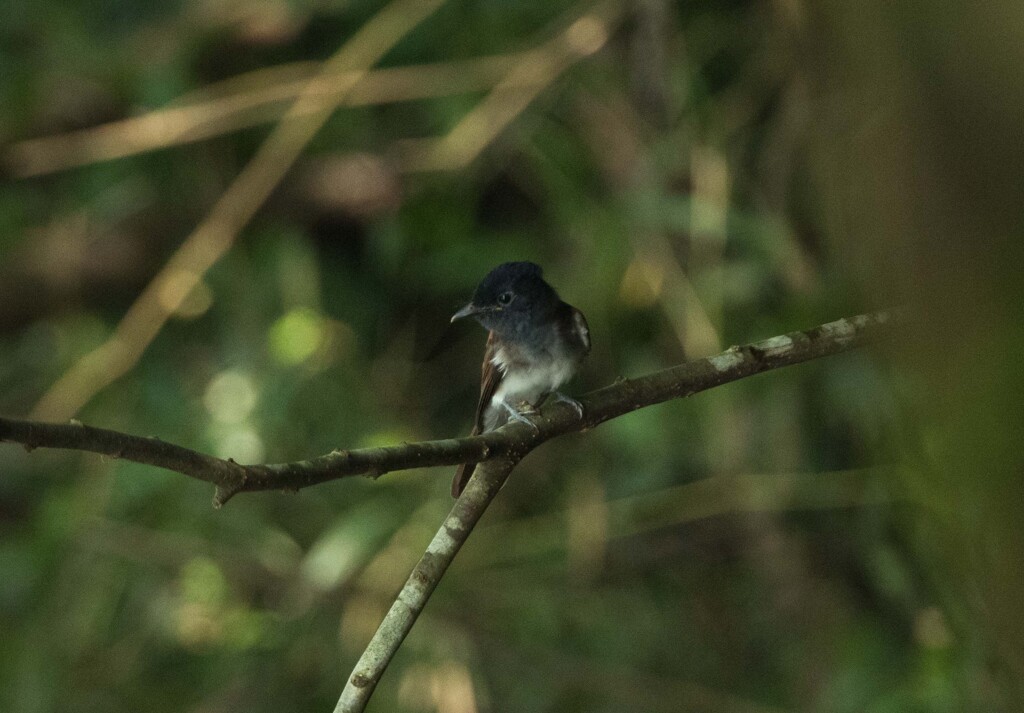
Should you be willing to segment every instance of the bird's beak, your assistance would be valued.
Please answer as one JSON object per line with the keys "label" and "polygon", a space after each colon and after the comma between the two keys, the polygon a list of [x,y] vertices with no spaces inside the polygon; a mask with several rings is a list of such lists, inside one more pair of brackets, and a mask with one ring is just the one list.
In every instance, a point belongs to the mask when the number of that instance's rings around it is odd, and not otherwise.
{"label": "bird's beak", "polygon": [[455,321],[466,317],[475,315],[484,311],[473,303],[469,303],[452,316],[450,322],[455,322]]}

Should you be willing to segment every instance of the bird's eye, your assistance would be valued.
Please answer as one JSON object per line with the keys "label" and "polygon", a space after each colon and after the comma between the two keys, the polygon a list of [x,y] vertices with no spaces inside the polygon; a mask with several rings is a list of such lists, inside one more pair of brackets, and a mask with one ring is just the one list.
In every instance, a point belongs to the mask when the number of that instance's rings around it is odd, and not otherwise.
{"label": "bird's eye", "polygon": [[511,291],[502,293],[498,297],[498,303],[501,305],[508,305],[512,301],[513,297],[513,293]]}

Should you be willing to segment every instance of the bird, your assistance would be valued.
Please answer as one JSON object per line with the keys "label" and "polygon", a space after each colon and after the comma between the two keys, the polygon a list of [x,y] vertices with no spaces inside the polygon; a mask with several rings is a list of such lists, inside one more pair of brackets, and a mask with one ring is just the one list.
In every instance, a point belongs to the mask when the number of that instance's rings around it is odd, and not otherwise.
{"label": "bird", "polygon": [[[538,428],[527,416],[551,394],[574,408],[579,417],[583,417],[583,405],[556,390],[572,377],[591,348],[589,328],[583,312],[561,300],[555,290],[543,279],[541,267],[533,262],[504,262],[490,271],[478,285],[470,302],[451,317],[451,323],[470,316],[489,331],[483,362],[480,394],[471,435],[493,430],[513,420]],[[476,468],[474,462],[460,465],[452,482],[452,496],[458,498]]]}

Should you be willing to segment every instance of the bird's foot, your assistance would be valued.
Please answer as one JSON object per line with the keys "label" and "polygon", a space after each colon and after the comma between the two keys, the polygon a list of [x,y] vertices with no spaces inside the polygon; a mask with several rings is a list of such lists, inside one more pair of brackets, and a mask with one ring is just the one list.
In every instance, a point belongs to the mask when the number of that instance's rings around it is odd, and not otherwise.
{"label": "bird's foot", "polygon": [[535,434],[539,434],[540,430],[534,421],[529,418],[529,415],[538,414],[537,410],[527,402],[521,402],[521,408],[517,409],[506,401],[501,402],[508,414],[509,420],[525,424],[529,426],[534,430]]}
{"label": "bird's foot", "polygon": [[584,410],[582,405],[579,401],[560,392],[556,391],[552,393],[552,398],[557,402],[565,403],[575,411],[579,419],[582,419],[584,415]]}

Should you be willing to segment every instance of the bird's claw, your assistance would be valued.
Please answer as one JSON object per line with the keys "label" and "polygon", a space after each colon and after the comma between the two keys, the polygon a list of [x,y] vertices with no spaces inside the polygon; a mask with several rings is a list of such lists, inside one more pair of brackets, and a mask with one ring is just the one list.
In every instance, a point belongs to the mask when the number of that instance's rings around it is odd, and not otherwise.
{"label": "bird's claw", "polygon": [[560,392],[556,391],[553,394],[553,398],[558,402],[564,403],[571,407],[576,413],[578,418],[582,419],[584,415],[584,410],[582,405],[579,401]]}
{"label": "bird's claw", "polygon": [[524,402],[525,406],[524,410],[518,410],[507,402],[501,401],[508,414],[509,420],[527,425],[533,429],[535,434],[539,434],[540,428],[529,418],[527,414],[538,412],[529,404]]}

